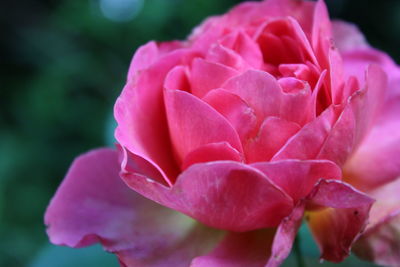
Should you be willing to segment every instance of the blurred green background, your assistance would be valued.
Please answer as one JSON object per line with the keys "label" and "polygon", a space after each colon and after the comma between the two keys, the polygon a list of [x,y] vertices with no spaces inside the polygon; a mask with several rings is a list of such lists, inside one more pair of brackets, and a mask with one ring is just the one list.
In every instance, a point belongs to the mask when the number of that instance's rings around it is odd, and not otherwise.
{"label": "blurred green background", "polygon": [[[20,0],[16,1],[2,1],[0,5],[0,89],[0,266],[117,266],[117,262],[112,256],[102,252],[98,246],[80,250],[49,246],[43,223],[43,216],[46,206],[75,156],[92,148],[112,143],[113,125],[112,109],[115,100],[123,86],[131,57],[138,46],[152,39],[159,40],[184,39],[191,29],[209,15],[221,13],[240,1],[230,0],[82,0],[78,1],[64,0]],[[357,23],[372,45],[388,52],[399,62],[400,56],[400,1],[392,0],[327,0],[332,16]],[[304,254],[312,259],[307,261],[308,266],[317,264],[316,248],[312,246],[308,234],[302,240]],[[353,258],[344,262],[341,266],[367,266]],[[293,266],[293,258],[286,266]]]}

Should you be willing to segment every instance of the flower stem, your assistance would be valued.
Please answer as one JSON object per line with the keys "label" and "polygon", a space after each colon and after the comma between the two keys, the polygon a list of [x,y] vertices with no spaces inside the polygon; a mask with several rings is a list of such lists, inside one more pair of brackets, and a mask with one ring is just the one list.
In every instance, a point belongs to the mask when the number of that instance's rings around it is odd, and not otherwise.
{"label": "flower stem", "polygon": [[298,233],[297,235],[294,242],[294,248],[297,264],[298,267],[306,267],[303,256],[301,251],[300,242],[300,236]]}

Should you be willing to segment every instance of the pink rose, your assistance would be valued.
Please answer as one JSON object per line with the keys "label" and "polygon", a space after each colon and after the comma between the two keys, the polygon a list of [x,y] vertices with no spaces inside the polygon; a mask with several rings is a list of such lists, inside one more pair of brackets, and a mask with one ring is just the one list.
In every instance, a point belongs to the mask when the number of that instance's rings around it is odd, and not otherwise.
{"label": "pink rose", "polygon": [[399,239],[400,219],[400,70],[387,55],[370,47],[355,26],[342,22],[331,22],[323,1],[268,0],[241,4],[222,16],[211,17],[194,30],[188,40],[163,43],[151,42],[139,48],[133,58],[126,85],[115,105],[116,133],[118,151],[105,148],[92,151],[76,159],[48,208],[45,219],[51,242],[78,248],[99,241],[105,249],[116,254],[123,266],[191,266],[195,267],[232,266],[279,266],[288,255],[303,217],[307,222],[325,260],[340,262],[348,255],[353,244],[357,255],[387,266],[398,266],[400,262]]}

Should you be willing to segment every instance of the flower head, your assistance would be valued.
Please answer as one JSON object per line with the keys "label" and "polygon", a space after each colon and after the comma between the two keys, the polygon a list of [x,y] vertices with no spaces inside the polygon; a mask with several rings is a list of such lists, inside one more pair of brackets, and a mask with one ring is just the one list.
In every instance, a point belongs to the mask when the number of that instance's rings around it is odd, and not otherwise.
{"label": "flower head", "polygon": [[[118,123],[116,134],[118,152],[107,149],[97,150],[77,158],[45,214],[52,243],[81,246],[100,241],[106,249],[117,254],[121,262],[128,266],[189,266],[253,266],[277,266],[287,257],[304,214],[321,251],[322,258],[336,262],[343,260],[349,253],[351,247],[367,227],[367,234],[358,243],[358,247],[369,245],[371,239],[379,239],[387,220],[394,221],[400,208],[398,204],[388,207],[384,196],[379,195],[383,185],[397,180],[400,174],[400,145],[399,90],[400,70],[388,56],[370,47],[355,27],[343,22],[331,22],[323,1],[268,0],[261,2],[248,2],[237,6],[224,15],[209,18],[196,28],[187,40],[161,43],[151,42],[139,48],[133,58],[127,78],[127,83],[115,105],[115,117]],[[387,264],[388,257],[375,253],[371,259]],[[400,241],[393,241],[371,246],[373,251]],[[370,209],[377,198],[373,207],[384,206],[382,210]],[[196,220],[184,219],[184,214]],[[367,225],[369,214],[372,223]]]}

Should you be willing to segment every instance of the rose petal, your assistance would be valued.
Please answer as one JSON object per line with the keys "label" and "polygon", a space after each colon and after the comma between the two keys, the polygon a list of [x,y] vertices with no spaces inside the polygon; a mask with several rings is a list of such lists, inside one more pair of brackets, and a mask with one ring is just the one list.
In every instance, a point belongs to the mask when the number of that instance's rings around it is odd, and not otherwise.
{"label": "rose petal", "polygon": [[[186,231],[186,236],[182,236],[180,240],[173,240],[176,242],[167,242],[169,246],[162,250],[158,247],[154,247],[153,256],[148,258],[138,257],[137,255],[141,253],[140,248],[136,248],[122,251],[117,253],[121,266],[126,267],[136,266],[151,267],[168,267],[172,266],[181,267],[186,267],[190,265],[193,258],[195,258],[212,250],[219,244],[226,234],[224,231],[213,229],[197,223],[195,223],[190,229],[189,231]],[[148,235],[154,235],[154,231]],[[167,236],[167,240],[171,237]]]}
{"label": "rose petal", "polygon": [[[327,8],[323,0],[319,0],[316,4],[314,9],[311,40],[312,47],[316,54],[318,61],[323,63],[326,59],[328,54],[328,50],[330,47],[332,35],[331,28],[331,24]],[[325,67],[324,65],[320,67]]]}
{"label": "rose petal", "polygon": [[234,8],[227,14],[228,18],[227,22],[233,27],[239,27],[250,26],[256,22],[260,22],[260,24],[270,17],[292,17],[298,21],[301,26],[307,33],[311,31],[312,16],[315,5],[315,3],[308,1],[277,0],[270,0],[268,1],[262,1],[261,3],[255,2],[246,2],[239,5]]}
{"label": "rose petal", "polygon": [[365,190],[371,189],[392,181],[400,176],[400,135],[399,131],[400,125],[400,120],[398,116],[400,113],[400,105],[388,105],[385,111],[378,120],[374,127],[358,149],[346,163],[344,167],[344,170],[350,182],[359,188]]}
{"label": "rose petal", "polygon": [[209,254],[195,258],[191,263],[191,267],[240,267],[244,266],[249,267],[255,267],[264,266],[267,261],[270,254],[272,239],[273,241],[274,229],[263,229],[254,231],[242,233],[238,233],[230,232],[219,245]]}
{"label": "rose petal", "polygon": [[210,106],[196,97],[184,91],[172,90],[165,90],[164,95],[169,128],[172,142],[178,157],[178,160],[182,161],[188,153],[206,144],[222,142],[227,142],[238,151],[242,152],[241,142],[237,133],[225,118]]}
{"label": "rose petal", "polygon": [[287,120],[298,124],[302,126],[311,119],[314,118],[313,102],[312,93],[309,84],[306,82],[298,80],[299,79],[288,77],[290,78],[280,78],[279,83],[282,87],[285,93],[281,107],[281,117]]}
{"label": "rose petal", "polygon": [[239,32],[235,32],[227,35],[220,41],[222,45],[235,51],[247,64],[256,69],[260,69],[263,64],[263,57],[260,48],[256,42],[246,34],[240,31]]}
{"label": "rose petal", "polygon": [[170,184],[165,181],[163,176],[155,166],[145,159],[131,152],[128,149],[118,144],[116,146],[118,150],[123,152],[122,155],[123,155],[120,159],[124,164],[126,170],[129,171],[134,171],[139,173],[147,177],[151,178],[151,179],[167,186],[172,184]]}
{"label": "rose petal", "polygon": [[370,222],[366,230],[366,234],[369,232],[373,232],[375,227],[386,223],[388,218],[392,218],[394,214],[397,215],[400,211],[400,197],[399,193],[400,187],[400,174],[395,180],[385,185],[368,192],[368,194],[376,200],[371,210],[370,215]]}
{"label": "rose petal", "polygon": [[219,143],[212,143],[204,145],[195,150],[194,150],[187,154],[183,161],[181,169],[184,170],[190,166],[196,163],[208,162],[213,161],[224,160],[239,161],[243,161],[242,155],[238,151],[232,147],[226,142]]}
{"label": "rose petal", "polygon": [[154,41],[151,41],[146,44],[138,48],[134,55],[129,68],[128,75],[128,80],[132,80],[136,76],[139,71],[147,68],[157,60],[159,56],[159,53],[157,45]]}
{"label": "rose petal", "polygon": [[238,73],[236,70],[230,67],[217,63],[206,61],[200,58],[194,59],[192,64],[190,82],[191,84],[192,94],[200,98],[207,94],[211,89],[215,89],[220,87],[225,81],[232,77],[237,75]]}
{"label": "rose petal", "polygon": [[243,71],[249,68],[250,67],[241,57],[241,56],[231,49],[225,47],[220,44],[215,44],[217,45],[212,46],[208,52],[206,58],[207,61],[217,63],[230,67],[239,71]]}
{"label": "rose petal", "polygon": [[334,180],[328,180],[322,179],[315,187],[308,198],[313,205],[323,206],[327,208],[308,211],[306,214],[306,219],[321,251],[321,258],[335,262],[339,262],[349,255],[351,246],[365,228],[368,218],[369,211],[374,201],[365,194],[358,191],[349,185],[340,181]]}
{"label": "rose petal", "polygon": [[329,179],[336,179],[340,180],[342,175],[339,167],[332,162],[323,160],[309,160],[305,161],[297,160],[283,160],[285,161],[265,162],[253,163],[251,166],[258,169],[264,173],[268,178],[285,191],[288,195],[292,197],[295,203],[309,194],[318,180],[322,178]]}
{"label": "rose petal", "polygon": [[211,90],[203,99],[206,102],[226,118],[237,132],[243,142],[247,139],[256,126],[256,117],[252,108],[243,100],[238,96],[226,90],[222,89]]}
{"label": "rose petal", "polygon": [[295,238],[299,228],[300,228],[304,211],[304,203],[299,203],[293,210],[291,214],[287,217],[283,219],[277,230],[276,234],[273,241],[271,256],[266,266],[264,267],[279,267],[283,262],[289,255]]}
{"label": "rose petal", "polygon": [[280,112],[280,109],[283,96],[283,92],[275,78],[271,75],[265,72],[256,70],[249,70],[244,73],[232,78],[221,87],[239,96],[248,104],[253,108],[260,124],[268,116],[278,116]]}
{"label": "rose petal", "polygon": [[344,21],[336,20],[332,22],[332,29],[336,47],[342,52],[349,51],[355,49],[361,49],[369,47],[369,46],[363,34],[361,33],[356,25]]}
{"label": "rose petal", "polygon": [[273,184],[259,171],[246,165],[231,161],[216,161],[212,162],[196,164],[191,166],[180,175],[171,189],[138,174],[123,171],[121,175],[127,184],[137,192],[163,205],[180,211],[212,227],[235,231],[248,231],[266,227],[270,227],[278,225],[281,219],[289,214],[292,207],[292,199]]}
{"label": "rose petal", "polygon": [[[343,111],[330,132],[319,153],[318,158],[331,160],[341,166],[344,165],[348,157],[359,144],[371,126],[380,110],[384,96],[384,90],[386,87],[386,79],[379,67],[371,65],[368,69],[367,74],[367,87],[364,89],[353,94],[353,95],[348,101]],[[360,166],[358,164],[356,168]]]}
{"label": "rose petal", "polygon": [[354,112],[350,104],[345,107],[345,108],[332,128],[325,141],[317,157],[317,158],[322,159],[330,160],[341,166],[345,163],[349,155],[353,150],[355,144],[356,134],[356,120]]}
{"label": "rose petal", "polygon": [[246,160],[249,163],[263,161],[269,161],[276,152],[285,144],[287,140],[300,130],[300,126],[295,123],[287,121],[283,119],[276,117],[268,117],[261,126],[257,136],[247,141],[245,148],[245,152]]}
{"label": "rose petal", "polygon": [[171,154],[171,144],[169,139],[168,128],[163,103],[163,82],[166,75],[171,69],[179,63],[192,57],[196,54],[195,50],[191,52],[181,49],[173,52],[163,57],[147,69],[142,71],[140,76],[137,81],[128,82],[116,102],[114,109],[114,115],[118,123],[118,126],[115,133],[116,138],[120,144],[128,149],[133,153],[143,158],[158,169],[163,176],[167,183],[172,183],[179,171],[178,167]]}
{"label": "rose petal", "polygon": [[370,213],[370,223],[362,236],[356,243],[354,247],[355,254],[360,257],[366,260],[369,260],[381,265],[388,266],[398,266],[400,259],[400,251],[399,247],[400,237],[400,197],[399,193],[400,187],[400,177],[394,181],[384,186],[380,187],[368,193],[377,200],[373,206]]}
{"label": "rose petal", "polygon": [[330,108],[326,110],[319,116],[314,120],[307,124],[296,134],[291,138],[288,141],[274,156],[271,161],[287,159],[315,159],[319,152],[324,142],[330,131],[333,124],[336,120],[337,116],[335,108],[331,106]]}
{"label": "rose petal", "polygon": [[[187,266],[193,257],[207,252],[221,239],[221,234],[216,231],[202,227],[201,234],[193,230],[199,228],[195,222],[179,213],[161,206],[141,196],[127,187],[120,178],[118,174],[120,168],[117,151],[103,148],[91,151],[77,158],[73,163],[64,180],[47,208],[45,219],[48,234],[52,243],[74,247],[87,246],[99,241],[107,251],[123,255],[122,261],[135,262],[137,266],[167,266],[160,263],[167,262],[176,262],[180,264],[175,266]],[[183,253],[178,253],[173,250],[184,244]],[[187,240],[186,245],[181,240]]]}
{"label": "rose petal", "polygon": [[191,91],[190,84],[187,75],[187,68],[184,66],[181,65],[174,67],[167,75],[164,82],[164,88],[172,90],[180,90],[184,91],[189,92]]}
{"label": "rose petal", "polygon": [[378,265],[391,267],[395,267],[399,266],[400,258],[399,236],[400,230],[399,226],[400,224],[400,212],[399,212],[387,218],[387,221],[383,224],[378,226],[372,231],[367,234],[364,234],[356,243],[353,248],[354,253],[359,257],[365,260],[371,261]]}
{"label": "rose petal", "polygon": [[151,41],[146,44],[139,47],[136,51],[132,59],[129,69],[127,79],[128,81],[132,81],[136,79],[137,75],[139,72],[148,68],[159,59],[159,58],[167,53],[177,49],[182,48],[182,43],[179,41],[164,42],[158,44],[153,41]]}

